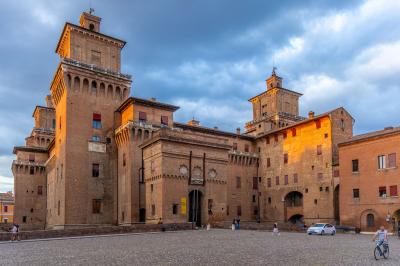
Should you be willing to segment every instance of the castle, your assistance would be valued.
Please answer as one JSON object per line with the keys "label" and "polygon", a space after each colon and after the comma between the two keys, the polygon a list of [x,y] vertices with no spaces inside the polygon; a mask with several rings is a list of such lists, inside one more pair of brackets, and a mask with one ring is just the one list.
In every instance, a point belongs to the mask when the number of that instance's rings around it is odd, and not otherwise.
{"label": "castle", "polygon": [[67,228],[97,225],[125,225],[139,222],[156,223],[162,221],[166,223],[192,222],[199,225],[214,221],[229,221],[238,216],[243,221],[280,221],[303,222],[307,225],[319,221],[334,222],[339,220],[339,176],[338,143],[351,138],[354,120],[343,107],[316,116],[312,111],[305,117],[299,116],[299,101],[300,93],[284,88],[283,81],[274,71],[266,81],[266,91],[248,100],[253,107],[253,120],[245,124],[245,132],[228,132],[202,126],[194,119],[186,123],[174,122],[174,113],[179,107],[152,99],[130,98],[132,77],[121,72],[121,51],[126,42],[100,32],[101,18],[89,13],[82,13],[79,26],[66,22],[55,51],[61,58],[44,106],[37,106],[33,113],[34,127],[24,146],[14,147],[15,160],[12,165],[15,187],[15,219],[24,229]]}

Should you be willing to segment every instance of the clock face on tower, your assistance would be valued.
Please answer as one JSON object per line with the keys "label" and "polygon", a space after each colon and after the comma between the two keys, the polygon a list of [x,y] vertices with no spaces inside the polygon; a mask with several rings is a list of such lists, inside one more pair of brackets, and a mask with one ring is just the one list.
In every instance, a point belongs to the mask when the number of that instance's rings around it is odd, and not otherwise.
{"label": "clock face on tower", "polygon": [[208,176],[211,178],[215,178],[217,175],[217,173],[215,169],[211,169],[208,173]]}
{"label": "clock face on tower", "polygon": [[188,170],[187,166],[183,165],[181,165],[179,169],[180,174],[183,175],[187,175],[188,171]]}

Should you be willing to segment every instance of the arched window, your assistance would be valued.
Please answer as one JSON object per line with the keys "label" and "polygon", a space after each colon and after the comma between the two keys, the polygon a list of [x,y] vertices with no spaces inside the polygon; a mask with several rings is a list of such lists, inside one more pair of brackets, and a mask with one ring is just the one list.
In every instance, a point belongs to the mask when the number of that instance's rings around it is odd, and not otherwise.
{"label": "arched window", "polygon": [[84,79],[83,82],[83,92],[87,93],[89,90],[89,83],[88,79]]}
{"label": "arched window", "polygon": [[105,87],[104,83],[100,83],[100,96],[105,96]]}
{"label": "arched window", "polygon": [[113,89],[112,85],[108,85],[107,93],[107,97],[112,98],[113,96]]}
{"label": "arched window", "polygon": [[91,92],[95,94],[97,93],[97,85],[96,81],[92,81],[91,86]]}
{"label": "arched window", "polygon": [[80,79],[79,77],[75,77],[74,79],[74,83],[73,87],[74,85],[74,90],[77,91],[81,90],[80,89]]}
{"label": "arched window", "polygon": [[369,215],[368,213],[366,217],[367,221],[367,227],[373,227],[375,226],[374,215],[370,213]]}

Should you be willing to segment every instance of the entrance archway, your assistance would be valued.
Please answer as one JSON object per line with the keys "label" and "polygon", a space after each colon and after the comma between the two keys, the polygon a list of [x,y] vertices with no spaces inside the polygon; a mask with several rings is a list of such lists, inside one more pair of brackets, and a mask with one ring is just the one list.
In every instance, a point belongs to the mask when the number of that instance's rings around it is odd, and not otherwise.
{"label": "entrance archway", "polygon": [[197,190],[194,190],[189,193],[189,222],[191,222],[197,226],[201,227],[201,222],[202,204],[202,198],[203,196],[201,191]]}
{"label": "entrance archway", "polygon": [[340,189],[339,185],[337,185],[334,190],[334,196],[333,194],[334,200],[333,204],[334,206],[334,217],[337,224],[341,223],[340,222],[340,213],[339,195]]}
{"label": "entrance archway", "polygon": [[293,216],[295,220],[300,216],[303,216],[303,194],[300,192],[296,191],[292,191],[286,195],[284,199],[284,209],[285,221],[289,221]]}
{"label": "entrance archway", "polygon": [[301,224],[305,223],[303,221],[303,215],[299,214],[294,214],[296,215],[293,215],[287,220],[293,224]]}
{"label": "entrance archway", "polygon": [[392,219],[393,225],[393,229],[395,234],[399,234],[400,222],[400,209],[396,211],[393,214]]}

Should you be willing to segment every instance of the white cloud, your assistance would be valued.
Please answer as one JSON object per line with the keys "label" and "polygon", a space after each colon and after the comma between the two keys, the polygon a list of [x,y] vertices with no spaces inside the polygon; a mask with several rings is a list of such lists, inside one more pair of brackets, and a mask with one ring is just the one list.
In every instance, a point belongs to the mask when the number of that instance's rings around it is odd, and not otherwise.
{"label": "white cloud", "polygon": [[4,192],[8,191],[13,190],[13,179],[11,169],[12,161],[15,157],[11,155],[9,156],[0,156],[0,192]]}

